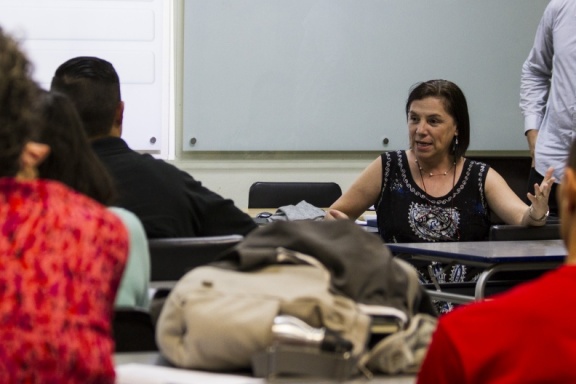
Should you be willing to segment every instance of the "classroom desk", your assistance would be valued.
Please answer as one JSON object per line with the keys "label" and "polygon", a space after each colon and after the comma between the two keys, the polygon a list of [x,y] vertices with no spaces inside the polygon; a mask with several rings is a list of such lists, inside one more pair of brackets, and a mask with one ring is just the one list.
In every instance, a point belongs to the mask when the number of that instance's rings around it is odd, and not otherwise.
{"label": "classroom desk", "polygon": [[482,300],[485,296],[485,291],[488,280],[494,273],[502,271],[546,270],[555,268],[563,263],[567,251],[562,240],[530,240],[528,241],[499,241],[465,242],[413,243],[393,243],[387,244],[391,251],[396,254],[410,254],[413,258],[423,260],[463,264],[484,268],[475,285],[475,296],[470,296],[450,293],[446,292],[429,290],[430,295],[435,298],[460,303],[465,303],[475,300]]}
{"label": "classroom desk", "polygon": [[[148,384],[180,384],[197,383],[208,384],[212,383],[225,384],[264,384],[268,383],[287,384],[327,384],[331,383],[352,384],[368,383],[373,384],[413,384],[416,380],[415,375],[376,376],[370,380],[360,377],[345,381],[335,381],[324,379],[300,377],[266,379],[258,378],[247,375],[229,375],[171,368],[168,362],[163,359],[158,352],[133,352],[129,353],[114,353],[114,358],[117,375],[117,384],[140,384],[144,382]],[[198,377],[184,377],[185,374],[195,375]],[[154,367],[158,368],[155,372]]]}
{"label": "classroom desk", "polygon": [[[376,215],[375,211],[365,211],[363,215],[360,216],[357,222],[360,225],[366,230],[370,232],[377,233],[379,229],[375,226],[366,225],[368,223],[363,222],[366,218],[370,218],[375,220]],[[277,211],[277,208],[247,208],[242,210],[252,217],[259,225],[263,225],[257,218],[258,214],[263,212],[267,212],[273,214]],[[329,208],[321,208],[326,210]]]}
{"label": "classroom desk", "polygon": [[[263,212],[268,212],[272,214],[276,212],[278,208],[246,208],[242,210],[252,217],[256,217],[259,214]],[[371,210],[367,211],[362,215],[372,216],[376,215],[375,211],[369,211]],[[322,209],[326,210],[329,208],[323,208]]]}

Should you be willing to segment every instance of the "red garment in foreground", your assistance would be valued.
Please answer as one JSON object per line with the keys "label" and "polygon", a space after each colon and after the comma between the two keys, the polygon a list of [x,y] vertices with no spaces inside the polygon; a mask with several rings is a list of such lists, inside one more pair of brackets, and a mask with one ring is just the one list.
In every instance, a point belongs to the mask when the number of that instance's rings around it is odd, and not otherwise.
{"label": "red garment in foreground", "polygon": [[439,324],[418,377],[418,383],[460,383],[576,383],[576,266],[563,266],[556,270],[548,273],[538,279],[520,286],[489,301],[463,306],[440,318]]}
{"label": "red garment in foreground", "polygon": [[127,257],[128,241],[126,230],[119,219],[96,202],[67,188],[59,183],[47,181],[20,181],[10,178],[0,178],[0,383],[113,383],[115,378],[112,358],[114,347],[111,331],[111,319],[114,300]]}

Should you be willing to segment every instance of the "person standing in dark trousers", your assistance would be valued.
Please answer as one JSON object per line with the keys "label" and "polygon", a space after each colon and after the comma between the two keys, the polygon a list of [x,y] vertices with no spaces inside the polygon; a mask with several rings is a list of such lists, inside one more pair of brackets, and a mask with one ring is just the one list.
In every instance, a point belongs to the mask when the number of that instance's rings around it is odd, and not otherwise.
{"label": "person standing in dark trousers", "polygon": [[549,206],[551,216],[557,216],[558,208],[556,197],[556,187],[561,180],[571,143],[576,137],[576,0],[551,0],[545,10],[537,30],[533,46],[522,68],[520,99],[520,106],[525,120],[524,129],[533,161],[533,165],[528,184],[528,192],[533,193],[534,185],[541,183],[548,168],[553,167],[556,181],[550,193]]}
{"label": "person standing in dark trousers", "polygon": [[136,214],[143,224],[148,238],[164,238],[225,235],[234,234],[245,235],[257,227],[252,218],[235,206],[232,200],[224,198],[208,189],[190,175],[167,163],[148,154],[141,154],[131,149],[121,137],[122,131],[124,104],[121,98],[119,77],[112,64],[98,57],[76,57],[65,62],[58,67],[52,80],[51,90],[66,94],[74,103],[79,113],[94,150],[114,179],[119,193],[118,205]]}

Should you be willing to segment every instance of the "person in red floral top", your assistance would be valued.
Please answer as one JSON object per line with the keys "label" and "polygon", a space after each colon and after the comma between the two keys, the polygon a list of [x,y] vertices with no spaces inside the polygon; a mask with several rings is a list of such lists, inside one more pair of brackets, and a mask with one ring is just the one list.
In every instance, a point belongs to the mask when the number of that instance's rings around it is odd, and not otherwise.
{"label": "person in red floral top", "polygon": [[47,145],[35,142],[35,114],[32,106],[38,87],[31,79],[29,62],[19,49],[18,43],[0,29],[0,145],[0,383],[114,383],[115,377],[112,356],[115,347],[110,328],[115,297],[125,264],[128,250],[128,239],[125,227],[117,217],[95,201],[76,192],[57,182],[36,179],[37,167],[51,150]]}

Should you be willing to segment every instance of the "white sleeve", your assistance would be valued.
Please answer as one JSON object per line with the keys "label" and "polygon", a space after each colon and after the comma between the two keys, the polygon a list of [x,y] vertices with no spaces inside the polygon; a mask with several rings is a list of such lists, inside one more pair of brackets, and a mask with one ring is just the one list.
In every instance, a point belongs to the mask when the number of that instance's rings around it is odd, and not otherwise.
{"label": "white sleeve", "polygon": [[553,30],[553,25],[557,12],[556,1],[552,0],[545,10],[538,26],[533,46],[522,68],[521,78],[520,101],[520,108],[524,116],[525,122],[524,130],[535,129],[539,129],[546,107],[550,86],[554,53]]}

